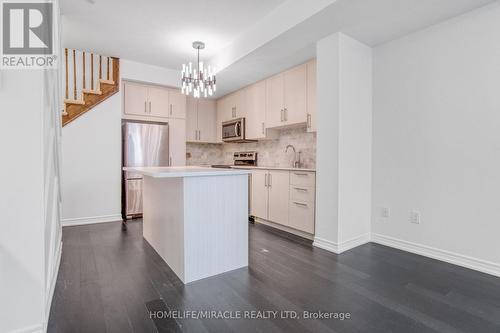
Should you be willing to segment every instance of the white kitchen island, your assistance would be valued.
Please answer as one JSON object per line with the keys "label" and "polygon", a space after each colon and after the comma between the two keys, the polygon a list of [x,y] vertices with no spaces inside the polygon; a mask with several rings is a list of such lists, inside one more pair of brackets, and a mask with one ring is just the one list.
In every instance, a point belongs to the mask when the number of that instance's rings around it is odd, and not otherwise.
{"label": "white kitchen island", "polygon": [[248,170],[217,169],[204,167],[130,167],[123,170],[143,174],[143,236],[184,283],[188,283],[242,267],[248,266]]}

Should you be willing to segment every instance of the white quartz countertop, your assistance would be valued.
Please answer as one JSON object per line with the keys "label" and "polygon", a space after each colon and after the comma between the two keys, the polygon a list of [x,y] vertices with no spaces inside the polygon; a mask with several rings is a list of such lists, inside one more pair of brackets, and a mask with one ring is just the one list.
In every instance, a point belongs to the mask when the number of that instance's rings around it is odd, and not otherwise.
{"label": "white quartz countertop", "polygon": [[257,166],[230,166],[234,169],[257,169],[272,170],[276,170],[295,171],[312,172],[316,172],[316,170],[314,169],[301,168],[281,167],[277,167]]}
{"label": "white quartz countertop", "polygon": [[193,177],[215,176],[236,175],[244,175],[250,173],[250,171],[242,169],[221,169],[208,167],[192,166],[186,166],[184,167],[124,167],[123,170],[125,171],[137,173],[155,178],[170,178]]}

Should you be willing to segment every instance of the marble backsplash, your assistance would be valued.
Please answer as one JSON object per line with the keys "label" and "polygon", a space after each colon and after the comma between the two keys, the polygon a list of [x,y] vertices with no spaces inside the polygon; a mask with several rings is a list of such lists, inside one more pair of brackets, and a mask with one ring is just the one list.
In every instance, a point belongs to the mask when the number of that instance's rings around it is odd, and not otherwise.
{"label": "marble backsplash", "polygon": [[305,127],[296,128],[280,130],[277,139],[246,143],[203,144],[187,143],[187,165],[233,164],[233,153],[237,151],[258,151],[258,166],[283,167],[292,167],[293,155],[292,149],[285,153],[285,149],[288,144],[295,146],[297,152],[301,152],[302,167],[315,169],[316,165],[316,133],[308,133]]}

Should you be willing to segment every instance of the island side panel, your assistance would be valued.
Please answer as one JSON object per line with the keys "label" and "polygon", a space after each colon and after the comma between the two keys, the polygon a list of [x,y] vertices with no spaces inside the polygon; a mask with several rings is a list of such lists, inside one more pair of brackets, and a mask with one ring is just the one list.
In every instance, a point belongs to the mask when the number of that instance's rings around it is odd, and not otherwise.
{"label": "island side panel", "polygon": [[181,280],[185,283],[184,278],[184,234],[183,221],[184,217],[183,196],[183,178],[154,178],[145,176],[143,186],[143,236]]}
{"label": "island side panel", "polygon": [[184,205],[185,269],[185,283],[187,283],[242,267],[248,266],[248,175],[225,175],[223,176],[193,177],[185,177],[184,190]]}

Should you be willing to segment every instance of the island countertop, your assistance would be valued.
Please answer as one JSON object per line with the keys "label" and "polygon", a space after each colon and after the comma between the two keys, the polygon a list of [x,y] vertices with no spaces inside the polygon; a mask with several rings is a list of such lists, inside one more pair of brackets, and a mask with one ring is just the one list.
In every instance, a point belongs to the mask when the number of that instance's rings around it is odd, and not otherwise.
{"label": "island countertop", "polygon": [[183,166],[181,167],[124,167],[123,170],[128,172],[132,172],[155,178],[171,178],[194,177],[216,176],[237,175],[243,175],[251,173],[249,170],[239,169],[223,169],[206,167],[194,166]]}

